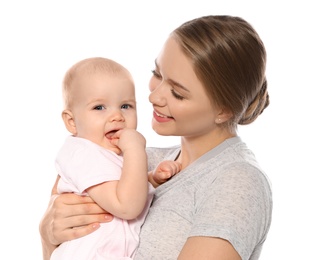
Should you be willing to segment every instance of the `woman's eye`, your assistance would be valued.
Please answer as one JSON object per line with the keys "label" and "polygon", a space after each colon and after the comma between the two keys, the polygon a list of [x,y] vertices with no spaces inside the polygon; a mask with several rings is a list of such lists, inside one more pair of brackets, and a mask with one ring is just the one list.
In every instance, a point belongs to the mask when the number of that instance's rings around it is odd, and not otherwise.
{"label": "woman's eye", "polygon": [[157,78],[161,78],[161,76],[156,70],[152,70],[152,72],[153,76]]}
{"label": "woman's eye", "polygon": [[103,110],[106,108],[102,105],[97,105],[99,106],[95,106],[94,109],[95,110]]}
{"label": "woman's eye", "polygon": [[179,100],[183,100],[184,98],[184,97],[180,95],[176,92],[175,93],[174,89],[171,89],[171,92],[174,97]]}

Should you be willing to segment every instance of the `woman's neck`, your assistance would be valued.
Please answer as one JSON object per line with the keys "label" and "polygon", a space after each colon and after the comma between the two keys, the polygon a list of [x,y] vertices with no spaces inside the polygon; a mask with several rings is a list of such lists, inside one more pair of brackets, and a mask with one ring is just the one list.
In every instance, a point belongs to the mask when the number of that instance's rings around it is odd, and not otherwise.
{"label": "woman's neck", "polygon": [[192,137],[181,137],[181,151],[177,159],[177,161],[181,163],[182,165],[182,169],[186,168],[189,165],[200,157],[204,154],[211,150],[223,142],[227,139],[237,136],[237,134],[233,133],[221,132],[221,133],[205,135],[206,136]]}

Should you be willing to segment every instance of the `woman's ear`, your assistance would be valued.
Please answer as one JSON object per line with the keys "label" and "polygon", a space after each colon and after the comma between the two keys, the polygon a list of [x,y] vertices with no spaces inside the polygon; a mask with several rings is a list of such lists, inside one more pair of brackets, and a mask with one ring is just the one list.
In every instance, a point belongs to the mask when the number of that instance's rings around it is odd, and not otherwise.
{"label": "woman's ear", "polygon": [[231,111],[222,109],[217,116],[215,120],[216,125],[217,124],[220,124],[225,122],[229,120],[233,115],[233,113]]}
{"label": "woman's ear", "polygon": [[71,111],[66,109],[62,113],[62,118],[68,131],[74,135],[78,134],[77,133],[76,127],[73,114]]}

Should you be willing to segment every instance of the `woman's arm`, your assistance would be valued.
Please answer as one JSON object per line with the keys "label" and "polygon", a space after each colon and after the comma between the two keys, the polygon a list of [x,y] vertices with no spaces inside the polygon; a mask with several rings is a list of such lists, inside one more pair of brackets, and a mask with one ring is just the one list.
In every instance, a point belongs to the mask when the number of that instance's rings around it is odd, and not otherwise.
{"label": "woman's arm", "polygon": [[182,250],[177,260],[189,260],[187,259],[206,260],[210,259],[213,260],[241,260],[241,258],[237,252],[231,244],[231,243],[226,240],[220,238],[212,237],[190,237],[187,241]]}
{"label": "woman's arm", "polygon": [[40,222],[39,229],[41,237],[43,255],[43,259],[46,260],[50,259],[51,254],[58,245],[66,241],[78,238],[89,234],[99,228],[99,223],[111,221],[113,217],[98,206],[91,198],[83,196],[79,196],[71,193],[58,195],[56,193],[56,187],[59,177],[58,176],[52,190],[52,195],[47,209]]}

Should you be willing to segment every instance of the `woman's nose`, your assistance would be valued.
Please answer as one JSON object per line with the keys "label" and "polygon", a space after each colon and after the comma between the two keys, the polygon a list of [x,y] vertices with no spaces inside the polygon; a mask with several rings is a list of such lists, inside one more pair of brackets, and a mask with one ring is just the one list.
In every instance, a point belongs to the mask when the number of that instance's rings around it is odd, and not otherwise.
{"label": "woman's nose", "polygon": [[158,85],[153,83],[153,79],[151,78],[149,82],[149,88],[150,92],[153,92],[156,88],[157,86]]}
{"label": "woman's nose", "polygon": [[166,102],[165,94],[166,95],[167,95],[162,85],[161,84],[152,90],[152,91],[149,95],[149,102],[153,104],[153,105],[164,106]]}

